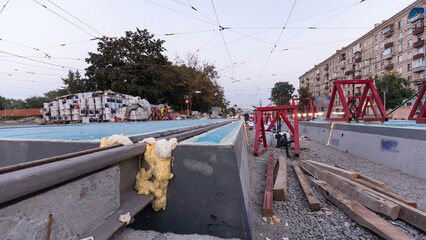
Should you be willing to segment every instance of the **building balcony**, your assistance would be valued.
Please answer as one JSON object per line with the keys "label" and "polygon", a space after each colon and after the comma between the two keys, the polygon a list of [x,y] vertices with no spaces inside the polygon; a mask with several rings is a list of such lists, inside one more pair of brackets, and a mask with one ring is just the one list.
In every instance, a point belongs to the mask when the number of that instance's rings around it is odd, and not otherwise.
{"label": "building balcony", "polygon": [[424,40],[419,40],[413,44],[413,47],[416,48],[423,47],[424,45]]}
{"label": "building balcony", "polygon": [[386,59],[391,59],[393,56],[393,54],[391,53],[387,53],[389,54],[384,54],[383,57],[383,59],[388,60]]}
{"label": "building balcony", "polygon": [[393,42],[388,42],[390,43],[386,43],[384,46],[385,49],[393,47]]}
{"label": "building balcony", "polygon": [[417,27],[413,29],[413,35],[418,35],[424,32],[424,26],[420,26],[422,27]]}
{"label": "building balcony", "polygon": [[391,36],[392,36],[394,30],[393,28],[393,24],[389,25],[382,30],[383,37],[387,38]]}
{"label": "building balcony", "polygon": [[357,75],[359,76],[355,76],[355,80],[360,80],[361,79],[361,75]]}
{"label": "building balcony", "polygon": [[339,57],[339,61],[343,61],[347,59],[346,58],[345,54],[341,54]]}
{"label": "building balcony", "polygon": [[346,72],[345,70],[345,75],[348,75],[352,74],[352,70],[347,70]]}
{"label": "building balcony", "polygon": [[412,68],[412,72],[417,73],[417,72],[421,72],[425,70],[425,66],[423,64],[422,66],[414,67]]}
{"label": "building balcony", "polygon": [[419,59],[424,57],[424,53],[420,53],[418,54],[417,54],[413,56],[413,60]]}
{"label": "building balcony", "polygon": [[325,64],[324,66],[324,70],[328,70],[329,69],[328,64]]}
{"label": "building balcony", "polygon": [[386,71],[387,70],[389,70],[393,69],[393,64],[391,63],[385,66]]}
{"label": "building balcony", "polygon": [[346,61],[342,61],[339,63],[339,67],[340,69],[344,69],[346,65],[345,62]]}
{"label": "building balcony", "polygon": [[354,61],[356,63],[361,62],[361,57],[357,57],[359,58],[355,58]]}
{"label": "building balcony", "polygon": [[320,81],[320,76],[316,76],[315,80],[316,79],[318,81]]}

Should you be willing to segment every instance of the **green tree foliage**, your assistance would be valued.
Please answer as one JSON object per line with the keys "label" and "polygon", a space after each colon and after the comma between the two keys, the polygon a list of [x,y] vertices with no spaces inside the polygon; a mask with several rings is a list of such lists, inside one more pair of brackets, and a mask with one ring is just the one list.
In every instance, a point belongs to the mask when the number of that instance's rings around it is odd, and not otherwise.
{"label": "green tree foliage", "polygon": [[414,90],[411,89],[409,83],[406,79],[402,78],[397,74],[386,74],[381,77],[376,77],[375,85],[382,102],[384,102],[384,95],[382,91],[383,86],[388,86],[388,91],[386,94],[386,108],[392,109],[399,105],[405,99],[409,97],[414,94]]}
{"label": "green tree foliage", "polygon": [[312,104],[315,104],[315,97],[313,97],[311,92],[309,91],[309,87],[300,87],[298,91],[299,95],[299,98],[303,99],[298,102],[302,105],[300,105],[299,110],[301,111],[303,110],[303,106],[308,106],[309,104],[309,100],[303,98],[312,98]]}
{"label": "green tree foliage", "polygon": [[186,61],[179,58],[176,61],[175,71],[176,77],[170,80],[174,89],[168,93],[170,96],[169,98],[174,105],[180,105],[175,109],[181,109],[186,107],[180,103],[184,103],[184,96],[191,95],[191,109],[205,112],[209,110],[213,107],[218,107],[225,108],[229,103],[224,96],[224,90],[217,82],[218,75],[215,69],[214,65],[204,62],[200,62],[196,55],[188,54]]}
{"label": "green tree foliage", "polygon": [[136,32],[127,31],[124,37],[116,38],[103,37],[98,44],[97,53],[93,53],[89,52],[89,58],[86,58],[86,62],[91,64],[86,70],[86,74],[88,78],[87,85],[90,90],[110,90],[137,96],[141,96],[153,103],[157,103],[164,102],[162,91],[170,86],[165,76],[170,74],[166,69],[172,65],[162,53],[166,49],[162,46],[165,41],[157,39],[146,30],[137,29]]}
{"label": "green tree foliage", "polygon": [[68,94],[72,94],[90,91],[90,84],[87,79],[83,78],[82,77],[78,70],[75,72],[69,70],[67,78],[62,78],[63,84],[66,86],[62,89]]}
{"label": "green tree foliage", "polygon": [[287,82],[276,82],[274,86],[271,91],[271,95],[269,99],[269,100],[273,101],[278,105],[289,105],[290,103],[291,98],[293,97],[293,93],[295,89],[291,83]]}

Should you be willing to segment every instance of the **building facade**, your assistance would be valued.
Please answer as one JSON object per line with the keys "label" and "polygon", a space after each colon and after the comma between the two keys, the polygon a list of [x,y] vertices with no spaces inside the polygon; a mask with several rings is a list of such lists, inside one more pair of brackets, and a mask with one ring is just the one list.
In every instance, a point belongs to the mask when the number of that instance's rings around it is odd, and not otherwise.
{"label": "building facade", "polygon": [[[399,73],[401,77],[407,79],[414,90],[420,90],[422,83],[426,78],[425,74],[425,65],[424,16],[425,0],[418,0],[389,19],[379,24],[375,24],[374,29],[340,50],[299,77],[299,87],[308,87],[313,96],[330,96],[333,88],[333,81],[355,79],[369,79],[375,75],[381,75],[387,73]],[[356,86],[354,94],[351,85],[343,85],[345,96],[360,95],[362,90],[360,86]],[[336,100],[336,104],[341,104],[340,100]]]}

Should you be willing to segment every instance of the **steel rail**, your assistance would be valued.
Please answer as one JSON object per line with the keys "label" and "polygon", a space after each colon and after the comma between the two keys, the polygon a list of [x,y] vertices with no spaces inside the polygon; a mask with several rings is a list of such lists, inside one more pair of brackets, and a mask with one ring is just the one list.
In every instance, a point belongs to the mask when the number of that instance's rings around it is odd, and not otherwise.
{"label": "steel rail", "polygon": [[[14,165],[2,167],[0,169],[0,175],[6,173],[29,168],[49,163],[59,161],[70,158],[84,155],[96,152],[103,151],[114,148],[122,146],[120,143],[116,145],[108,146],[100,148],[96,148],[75,152],[61,155],[53,157],[45,158],[25,163],[22,163]],[[162,132],[158,132],[149,134],[142,134],[144,135],[130,137],[133,143],[136,143],[141,140],[148,137],[162,138],[174,135],[178,136],[178,141],[180,141],[182,137],[178,135],[182,133],[187,133],[192,130],[194,130],[194,127],[190,127],[184,128],[174,130],[170,130]],[[229,122],[221,122],[217,123],[211,124],[207,126],[203,125],[196,126],[196,130],[202,132],[206,129],[212,129],[224,125],[231,123]]]}
{"label": "steel rail", "polygon": [[[6,173],[0,174],[0,205],[13,200],[64,182],[81,176],[101,169],[140,155],[144,153],[146,148],[146,144],[138,142],[134,144],[126,146],[118,145],[112,148],[105,148],[100,151],[86,152],[90,150],[80,152],[80,155],[63,159],[63,157],[53,158],[53,161]],[[176,131],[171,134],[165,134],[162,136],[176,137],[180,140],[191,137],[210,130],[217,127],[231,123],[227,121],[221,124],[201,127],[196,129],[188,130],[179,133]]]}

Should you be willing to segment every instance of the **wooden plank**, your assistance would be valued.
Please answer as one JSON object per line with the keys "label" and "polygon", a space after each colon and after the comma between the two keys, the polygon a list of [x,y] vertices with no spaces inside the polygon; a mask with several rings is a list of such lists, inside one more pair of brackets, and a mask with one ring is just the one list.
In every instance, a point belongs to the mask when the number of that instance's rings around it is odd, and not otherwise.
{"label": "wooden plank", "polygon": [[358,173],[358,179],[360,179],[364,181],[375,185],[384,189],[388,190],[388,188],[386,184],[382,182],[369,177]]}
{"label": "wooden plank", "polygon": [[[422,230],[426,232],[426,213],[416,208],[410,206],[402,202],[388,196],[379,192],[375,191],[355,182],[351,181],[353,185],[363,188],[375,194],[380,197],[392,202],[400,206],[400,210],[398,218]],[[324,175],[321,171],[316,173],[312,172],[311,173],[315,175],[318,179],[328,181],[324,179]],[[338,179],[336,181],[344,182],[347,181],[346,179],[337,175],[333,175]],[[301,164],[304,161],[301,161],[300,165],[304,168],[305,166]],[[311,172],[309,170],[308,168],[308,172]],[[332,175],[331,173],[327,175]],[[304,164],[308,165],[307,163]]]}
{"label": "wooden plank", "polygon": [[351,181],[343,177],[328,171],[320,168],[306,161],[301,161],[300,164],[303,168],[308,170],[311,173],[315,175],[319,179],[325,181],[347,196],[353,199],[368,208],[376,212],[384,215],[393,220],[397,219],[400,211],[400,206],[369,191],[364,188],[357,186],[357,183]]}
{"label": "wooden plank", "polygon": [[306,196],[310,206],[311,211],[318,211],[320,208],[320,203],[318,199],[311,188],[306,179],[304,175],[297,162],[298,161],[293,161],[292,164],[295,171]]}
{"label": "wooden plank", "polygon": [[272,216],[273,214],[273,179],[274,165],[275,167],[274,160],[274,154],[275,153],[271,152],[269,157],[267,171],[266,177],[266,181],[264,197],[263,212],[263,216]]}
{"label": "wooden plank", "polygon": [[356,182],[375,191],[383,194],[395,199],[408,205],[412,207],[417,208],[417,203],[411,200],[405,198],[387,189],[385,189],[369,182],[365,181],[361,179],[353,179],[352,181]]}
{"label": "wooden plank", "polygon": [[329,165],[322,163],[310,160],[305,161],[308,162],[314,165],[329,171],[346,178],[349,179],[356,179],[358,176],[359,175],[355,172],[347,170]]}
{"label": "wooden plank", "polygon": [[[375,179],[369,177],[365,175],[358,173],[357,172],[358,176],[357,179],[360,179],[372,184],[376,185],[385,189],[388,189],[387,185],[384,183]],[[350,170],[343,167],[336,164],[333,166],[339,168],[346,170]]]}
{"label": "wooden plank", "polygon": [[321,194],[338,207],[356,222],[362,226],[367,228],[381,237],[385,239],[392,240],[399,240],[412,239],[410,236],[404,233],[360,204],[352,199],[351,199],[340,192],[325,182],[323,181],[314,180],[313,183],[314,185]]}
{"label": "wooden plank", "polygon": [[275,183],[273,187],[273,200],[278,201],[286,201],[287,191],[287,185],[288,187],[287,180],[287,174],[286,157],[284,156],[279,156],[278,161],[279,166]]}

